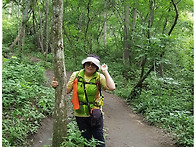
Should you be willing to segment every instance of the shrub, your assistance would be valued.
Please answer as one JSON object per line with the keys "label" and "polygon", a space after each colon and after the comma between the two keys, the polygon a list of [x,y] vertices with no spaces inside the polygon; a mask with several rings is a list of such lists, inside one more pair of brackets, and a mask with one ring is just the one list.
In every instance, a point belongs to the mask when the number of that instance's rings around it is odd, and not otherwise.
{"label": "shrub", "polygon": [[37,129],[40,124],[41,120],[48,114],[52,114],[52,110],[54,106],[53,92],[53,88],[44,87],[43,84],[45,80],[44,75],[45,70],[41,66],[37,65],[32,65],[25,63],[21,62],[17,57],[13,57],[10,59],[3,58],[2,82],[2,97],[3,107],[2,124],[2,128],[3,146],[21,146],[25,144],[28,135],[34,133]]}
{"label": "shrub", "polygon": [[163,79],[159,79],[154,81],[156,82],[149,82],[148,89],[142,91],[141,95],[132,101],[131,103],[133,106],[135,111],[139,113],[143,113],[145,116],[146,120],[150,122],[152,124],[158,125],[164,128],[168,131],[173,133],[178,145],[183,146],[193,146],[194,129],[193,128],[194,124],[193,117],[193,96],[189,90],[186,90],[186,87],[178,82],[175,81],[171,78],[167,78]]}
{"label": "shrub", "polygon": [[61,145],[61,147],[84,147],[84,145],[87,146],[92,147],[96,147],[96,145],[98,145],[100,141],[97,140],[93,138],[89,141],[88,141],[84,138],[81,136],[81,132],[79,130],[75,120],[71,122],[68,125],[67,133],[67,137],[66,137],[64,142]]}

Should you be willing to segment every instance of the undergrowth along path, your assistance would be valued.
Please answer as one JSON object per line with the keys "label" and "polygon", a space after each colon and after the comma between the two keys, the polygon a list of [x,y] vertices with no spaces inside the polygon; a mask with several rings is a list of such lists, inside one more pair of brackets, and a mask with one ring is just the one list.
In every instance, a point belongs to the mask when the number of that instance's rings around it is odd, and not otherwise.
{"label": "undergrowth along path", "polygon": [[[104,125],[106,137],[106,147],[177,147],[173,144],[175,143],[172,139],[169,134],[165,133],[162,129],[157,128],[153,126],[148,125],[147,123],[143,121],[143,117],[134,113],[128,106],[124,100],[119,97],[113,95],[105,92],[103,92],[103,93],[105,97],[103,110],[104,112]],[[32,138],[33,142],[32,147],[42,147],[45,145],[51,145],[52,135],[52,129],[53,123],[52,118],[47,118],[43,121],[42,125],[38,131]],[[49,70],[47,70],[45,74],[49,79],[48,84],[49,85],[54,75],[53,71]],[[71,73],[67,73],[67,77],[69,78]]]}

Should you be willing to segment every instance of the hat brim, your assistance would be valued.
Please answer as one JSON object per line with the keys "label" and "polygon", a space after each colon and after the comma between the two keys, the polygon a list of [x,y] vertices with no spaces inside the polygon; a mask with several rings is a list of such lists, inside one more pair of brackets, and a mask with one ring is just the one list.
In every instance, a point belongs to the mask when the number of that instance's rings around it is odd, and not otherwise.
{"label": "hat brim", "polygon": [[87,62],[91,62],[95,64],[98,68],[99,70],[101,66],[100,65],[100,61],[98,59],[91,57],[87,57],[86,59],[82,60],[82,64],[85,64]]}

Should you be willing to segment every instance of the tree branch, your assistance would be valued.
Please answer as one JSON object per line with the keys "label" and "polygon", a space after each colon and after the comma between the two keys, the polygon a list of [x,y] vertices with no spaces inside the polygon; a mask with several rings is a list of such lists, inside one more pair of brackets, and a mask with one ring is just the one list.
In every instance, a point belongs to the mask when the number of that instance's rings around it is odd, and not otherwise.
{"label": "tree branch", "polygon": [[168,34],[168,35],[172,35],[171,34],[174,28],[177,23],[178,17],[179,16],[178,12],[177,3],[179,3],[181,1],[179,0],[175,5],[174,0],[171,0],[172,3],[174,7],[176,15],[175,14],[175,19],[171,28]]}

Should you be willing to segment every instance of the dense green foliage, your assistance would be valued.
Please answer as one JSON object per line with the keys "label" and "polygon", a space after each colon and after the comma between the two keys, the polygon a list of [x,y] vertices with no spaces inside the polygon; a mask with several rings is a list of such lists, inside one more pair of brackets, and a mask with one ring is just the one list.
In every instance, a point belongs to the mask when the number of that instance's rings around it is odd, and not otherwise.
{"label": "dense green foliage", "polygon": [[21,62],[18,58],[13,56],[13,57],[9,59],[3,58],[3,65],[2,76],[3,74],[2,82],[3,80],[2,89],[3,113],[2,119],[3,129],[2,133],[3,135],[3,146],[19,146],[26,142],[28,135],[35,133],[40,124],[41,120],[47,116],[52,114],[52,112],[54,105],[54,93],[52,89],[47,87],[43,85],[46,80],[44,77],[44,72],[45,72],[44,68],[36,64],[32,64]]}
{"label": "dense green foliage", "polygon": [[163,79],[157,79],[156,81],[152,82],[148,81],[148,85],[138,98],[134,99],[131,103],[134,107],[134,110],[139,113],[143,113],[147,121],[151,123],[164,128],[168,131],[173,133],[176,138],[179,145],[183,145],[186,144],[186,146],[192,146],[193,144],[194,131],[193,126],[194,126],[193,109],[193,97],[188,88],[171,78],[167,78]]}
{"label": "dense green foliage", "polygon": [[61,147],[84,147],[84,145],[86,146],[93,147],[97,147],[95,146],[99,144],[99,141],[93,138],[89,141],[88,141],[84,138],[81,136],[81,132],[80,132],[76,123],[77,122],[73,120],[73,121],[68,124],[68,128],[67,133],[68,131],[68,137],[66,137],[64,142],[61,145]]}
{"label": "dense green foliage", "polygon": [[[193,116],[194,112],[193,108],[194,98],[193,67],[194,65],[193,60],[194,56],[193,45],[193,0],[174,1],[178,10],[178,16],[171,1],[160,0],[156,1],[149,0],[127,1],[114,0],[110,1],[105,0],[95,1],[66,0],[64,3],[63,33],[64,37],[65,61],[67,71],[74,71],[81,68],[81,61],[85,58],[87,54],[93,53],[99,55],[102,63],[106,63],[109,67],[109,71],[115,82],[117,87],[114,93],[119,96],[125,98],[135,111],[144,115],[147,121],[172,133],[176,141],[179,146],[193,146],[193,141],[194,131],[193,126],[194,122]],[[18,17],[16,16],[20,4],[22,13],[25,9],[26,3],[15,3],[15,1],[3,1],[4,5],[3,10],[3,49],[3,86],[3,144],[8,146],[15,144],[23,144],[28,134],[34,133],[45,114],[51,114],[53,106],[53,90],[43,86],[44,80],[44,68],[53,68],[52,63],[53,58],[51,53],[53,49],[42,51],[42,46],[46,46],[46,43],[50,44],[50,36],[48,41],[43,41],[46,37],[45,25],[48,25],[48,32],[50,33],[51,24],[44,24],[46,13],[46,1],[38,0],[29,11],[29,19],[26,25],[26,32],[22,51],[18,53],[20,46],[17,44],[9,49],[20,29],[20,25],[22,14]],[[68,138],[69,142],[64,142],[64,145],[78,143],[82,144],[83,139],[75,140],[78,133],[74,123],[69,123]],[[25,58],[20,59],[17,54],[28,55],[29,53],[42,59],[38,64],[29,64]],[[125,60],[124,56],[126,39],[128,40],[129,62],[128,70],[125,70]],[[125,6],[129,6],[129,21],[125,20],[126,15]],[[51,19],[52,12],[51,8],[52,4],[50,0],[49,7],[48,20]],[[125,38],[126,34],[126,23],[129,24],[128,33],[128,38]],[[137,86],[138,82],[150,71],[146,78]],[[171,33],[169,33],[174,23],[176,17],[177,21]],[[137,10],[137,17],[134,17],[134,10]],[[18,57],[10,58],[13,53]],[[45,53],[47,53],[47,59],[43,58]],[[12,14],[9,13],[9,8],[12,8]],[[107,29],[104,30],[105,23]],[[133,25],[135,20],[135,26]],[[42,61],[47,60],[48,62]]]}

